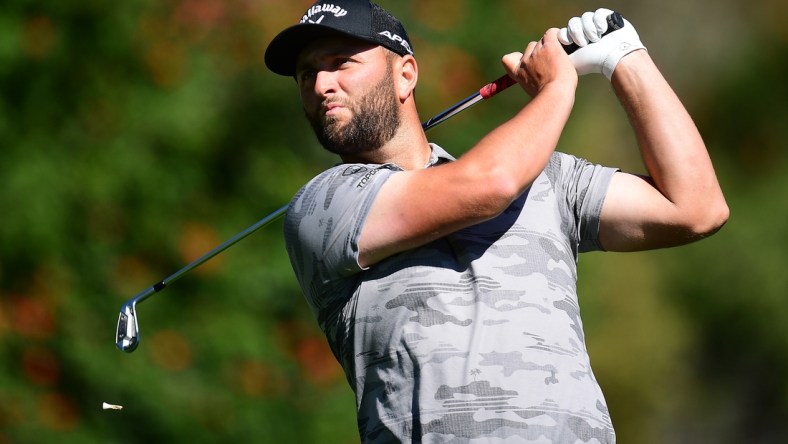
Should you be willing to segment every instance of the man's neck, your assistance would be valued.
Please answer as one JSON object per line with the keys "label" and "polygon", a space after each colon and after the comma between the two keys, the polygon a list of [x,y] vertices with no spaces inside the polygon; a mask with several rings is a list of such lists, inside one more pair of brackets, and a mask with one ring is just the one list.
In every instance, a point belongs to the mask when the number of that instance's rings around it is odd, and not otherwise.
{"label": "man's neck", "polygon": [[342,156],[343,162],[350,163],[395,164],[405,170],[423,169],[428,163],[431,156],[431,148],[420,124],[414,128],[412,121],[409,126],[410,130],[403,130],[406,126],[405,122],[393,138],[380,149],[355,155]]}

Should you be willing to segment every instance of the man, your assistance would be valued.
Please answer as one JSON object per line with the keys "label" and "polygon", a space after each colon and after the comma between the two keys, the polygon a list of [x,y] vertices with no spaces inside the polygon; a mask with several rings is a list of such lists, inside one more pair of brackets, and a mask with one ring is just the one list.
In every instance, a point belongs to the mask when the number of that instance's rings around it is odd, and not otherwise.
{"label": "man", "polygon": [[[266,63],[274,72],[295,78],[307,116],[321,144],[344,161],[313,179],[292,199],[285,224],[286,245],[300,285],[356,395],[359,432],[363,442],[605,442],[614,442],[615,436],[605,401],[589,364],[576,294],[576,254],[588,250],[633,251],[684,244],[714,233],[727,219],[728,211],[704,144],[690,117],[654,65],[630,22],[603,38],[611,11],[602,9],[570,20],[566,29],[549,29],[541,40],[529,43],[523,52],[503,55],[504,69],[532,97],[514,117],[494,129],[458,160],[426,139],[413,99],[419,71],[410,41],[400,22],[380,7],[365,0],[318,1],[305,14],[300,23],[281,32],[266,50]],[[573,105],[579,73],[605,73],[629,116],[650,177],[638,177],[554,151]],[[573,42],[582,47],[569,57],[561,45]]]}

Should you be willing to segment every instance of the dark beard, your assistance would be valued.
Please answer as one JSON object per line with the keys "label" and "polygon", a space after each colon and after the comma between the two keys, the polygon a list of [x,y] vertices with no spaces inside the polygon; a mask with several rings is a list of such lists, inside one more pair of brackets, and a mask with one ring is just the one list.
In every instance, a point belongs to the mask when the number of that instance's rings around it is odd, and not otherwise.
{"label": "dark beard", "polygon": [[352,112],[352,119],[344,125],[332,117],[328,117],[324,120],[319,116],[307,116],[318,140],[325,149],[340,156],[361,154],[371,152],[379,149],[393,138],[401,123],[401,117],[399,113],[398,101],[394,87],[391,66],[381,81],[356,103],[344,103]]}

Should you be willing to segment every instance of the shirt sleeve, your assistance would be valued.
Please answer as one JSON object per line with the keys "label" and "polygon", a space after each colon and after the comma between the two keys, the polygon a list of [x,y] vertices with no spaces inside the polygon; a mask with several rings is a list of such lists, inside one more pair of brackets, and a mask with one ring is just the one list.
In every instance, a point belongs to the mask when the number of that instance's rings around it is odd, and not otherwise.
{"label": "shirt sleeve", "polygon": [[566,193],[566,202],[569,207],[569,211],[573,216],[575,233],[577,237],[579,252],[598,251],[605,251],[599,240],[599,232],[601,211],[612,175],[619,169],[602,166],[567,154],[561,154],[562,186]]}
{"label": "shirt sleeve", "polygon": [[358,242],[364,223],[378,192],[387,179],[399,169],[391,165],[343,164],[328,170],[313,179],[298,192],[289,205],[284,224],[286,247],[296,276],[313,310],[317,313],[336,302],[333,298],[346,296],[347,292],[337,286],[348,285],[348,278],[362,271],[358,261]]}

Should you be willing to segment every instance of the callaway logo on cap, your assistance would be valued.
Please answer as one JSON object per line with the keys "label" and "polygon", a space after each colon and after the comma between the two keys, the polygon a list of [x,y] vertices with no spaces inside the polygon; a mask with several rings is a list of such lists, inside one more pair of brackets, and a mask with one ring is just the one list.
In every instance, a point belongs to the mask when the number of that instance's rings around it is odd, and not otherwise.
{"label": "callaway logo on cap", "polygon": [[294,76],[297,57],[304,47],[316,39],[330,35],[346,35],[383,46],[400,55],[414,54],[406,32],[400,21],[379,6],[367,0],[340,0],[326,1],[320,0],[306,10],[299,24],[289,27],[278,34],[269,45],[265,53],[265,64],[275,73],[287,76]]}

